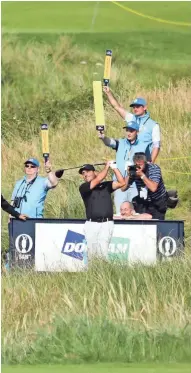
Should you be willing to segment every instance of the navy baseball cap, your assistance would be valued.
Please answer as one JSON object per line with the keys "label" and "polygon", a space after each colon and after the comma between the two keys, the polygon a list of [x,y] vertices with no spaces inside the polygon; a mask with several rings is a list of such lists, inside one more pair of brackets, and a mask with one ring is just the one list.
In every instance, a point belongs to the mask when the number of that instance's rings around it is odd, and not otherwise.
{"label": "navy baseball cap", "polygon": [[129,121],[131,122],[126,122],[126,126],[122,128],[126,128],[127,129],[128,128],[134,130],[139,131],[139,125],[134,121]]}
{"label": "navy baseball cap", "polygon": [[90,171],[95,171],[95,169],[93,165],[89,164],[84,164],[79,170],[79,174],[83,174],[81,173],[85,170]]}
{"label": "navy baseball cap", "polygon": [[134,99],[130,105],[130,107],[134,107],[132,106],[137,105],[146,106],[147,104],[146,100],[143,98],[139,97],[135,99]]}
{"label": "navy baseball cap", "polygon": [[29,163],[35,165],[37,167],[41,166],[40,165],[39,161],[37,159],[33,158],[29,158],[28,160],[24,162],[25,165]]}

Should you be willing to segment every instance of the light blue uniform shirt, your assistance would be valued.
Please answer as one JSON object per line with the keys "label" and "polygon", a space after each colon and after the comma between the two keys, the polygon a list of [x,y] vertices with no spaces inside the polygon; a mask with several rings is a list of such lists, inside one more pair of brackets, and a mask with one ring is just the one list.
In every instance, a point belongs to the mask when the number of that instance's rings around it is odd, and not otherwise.
{"label": "light blue uniform shirt", "polygon": [[[149,145],[147,142],[142,142],[137,138],[132,144],[128,139],[124,138],[121,138],[117,140],[112,138],[108,138],[106,137],[102,139],[102,140],[106,146],[108,146],[115,150],[116,150],[116,159],[117,167],[120,171],[123,177],[127,176],[127,167],[134,164],[133,161],[133,157],[136,152],[143,152],[147,155],[147,160],[150,160],[150,156]],[[114,175],[112,180],[116,180],[116,176]]]}
{"label": "light blue uniform shirt", "polygon": [[20,207],[14,209],[21,214],[25,214],[32,218],[43,218],[44,204],[46,196],[47,196],[48,190],[53,188],[47,178],[39,176],[27,183],[26,176],[16,182],[12,195],[12,201],[14,201],[15,197],[21,197],[26,196],[21,201]]}
{"label": "light blue uniform shirt", "polygon": [[126,114],[125,121],[127,122],[134,121],[139,125],[139,129],[138,138],[140,142],[148,143],[146,144],[149,145],[149,149],[151,155],[153,148],[160,148],[160,129],[159,124],[150,118],[150,116],[149,112],[148,112],[141,116],[136,116],[131,113],[127,112]]}
{"label": "light blue uniform shirt", "polygon": [[[128,139],[124,138],[120,138],[122,139],[117,140],[118,144],[118,148],[116,152],[116,159],[117,167],[120,171],[123,177],[127,176],[127,166],[131,164],[131,165],[135,164],[133,162],[133,157],[135,153],[140,152],[144,152],[146,155],[148,160],[150,160],[150,157],[149,146],[146,142],[142,142],[137,138],[134,143],[131,143]],[[114,180],[116,180],[115,174],[114,176]]]}

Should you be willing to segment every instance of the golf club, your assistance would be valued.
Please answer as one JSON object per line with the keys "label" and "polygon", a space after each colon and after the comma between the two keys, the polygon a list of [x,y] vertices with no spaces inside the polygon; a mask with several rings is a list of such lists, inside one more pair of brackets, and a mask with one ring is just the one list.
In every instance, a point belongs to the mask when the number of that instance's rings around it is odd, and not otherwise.
{"label": "golf club", "polygon": [[[55,171],[55,174],[57,178],[61,178],[64,172],[68,170],[71,170],[80,168],[84,166],[85,165],[82,165],[73,167],[69,168],[61,169]],[[104,162],[100,163],[96,163],[92,165],[94,166],[105,165],[106,163],[107,162],[102,163]]]}

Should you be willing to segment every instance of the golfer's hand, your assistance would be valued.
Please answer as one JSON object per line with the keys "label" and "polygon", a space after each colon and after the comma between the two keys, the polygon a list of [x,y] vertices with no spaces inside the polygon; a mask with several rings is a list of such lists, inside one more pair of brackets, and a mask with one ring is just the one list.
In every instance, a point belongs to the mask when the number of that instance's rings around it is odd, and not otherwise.
{"label": "golfer's hand", "polygon": [[112,169],[117,169],[117,165],[115,160],[111,160],[110,162],[109,160],[109,167]]}
{"label": "golfer's hand", "polygon": [[24,214],[20,214],[19,217],[20,220],[27,221],[25,220],[29,217],[28,216]]}
{"label": "golfer's hand", "polygon": [[103,139],[104,139],[105,136],[103,131],[98,131],[98,138]]}
{"label": "golfer's hand", "polygon": [[103,86],[103,91],[105,94],[109,94],[110,93],[110,89],[109,86]]}
{"label": "golfer's hand", "polygon": [[59,179],[63,176],[64,172],[64,169],[60,169],[55,171],[55,176]]}
{"label": "golfer's hand", "polygon": [[52,167],[50,162],[48,159],[47,162],[45,164],[45,171],[48,173],[52,171]]}

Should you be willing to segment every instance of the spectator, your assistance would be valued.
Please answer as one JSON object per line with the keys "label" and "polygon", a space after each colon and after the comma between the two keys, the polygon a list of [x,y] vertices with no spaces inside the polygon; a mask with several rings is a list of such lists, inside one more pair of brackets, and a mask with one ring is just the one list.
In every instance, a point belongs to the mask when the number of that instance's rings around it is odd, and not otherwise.
{"label": "spectator", "polygon": [[[142,142],[137,138],[139,126],[136,122],[127,122],[124,128],[125,130],[125,138],[116,139],[112,138],[106,137],[104,133],[99,132],[98,136],[102,140],[105,145],[110,147],[116,151],[116,160],[117,166],[121,173],[123,177],[127,176],[127,166],[133,165],[133,157],[136,152],[143,152],[147,154],[148,160],[150,160],[149,146],[146,142]],[[133,198],[138,194],[137,189],[135,183],[134,183],[124,192],[119,189],[115,191],[114,196],[114,201],[117,215],[118,213],[119,215],[121,203],[125,201],[131,202]],[[113,179],[116,180],[115,174]]]}
{"label": "spectator", "polygon": [[1,195],[1,208],[6,212],[12,216],[18,219],[23,220],[25,221],[27,218],[27,216],[23,214],[18,213],[4,198],[2,194]]}
{"label": "spectator", "polygon": [[126,201],[122,203],[120,207],[120,215],[114,215],[114,219],[134,220],[148,220],[152,219],[152,215],[145,213],[142,214],[136,213],[132,204],[132,203]]}
{"label": "spectator", "polygon": [[16,182],[12,195],[12,203],[16,211],[20,214],[26,214],[30,218],[43,218],[44,205],[45,199],[49,190],[56,187],[58,183],[58,180],[53,171],[49,160],[45,165],[45,170],[49,177],[42,177],[38,175],[39,169],[39,161],[34,158],[30,158],[24,163],[25,167],[25,175],[23,178]]}
{"label": "spectator", "polygon": [[[136,174],[134,180],[136,184],[138,191],[138,195],[133,200],[133,204],[136,212],[142,213],[146,213],[151,214],[154,219],[164,220],[167,207],[167,202],[168,196],[162,179],[161,170],[159,166],[148,162],[144,153],[136,153],[133,158],[134,163],[137,167],[136,170]],[[132,181],[131,177],[127,176],[126,181],[126,185],[122,189],[128,188]]]}
{"label": "spectator", "polygon": [[147,110],[147,103],[145,99],[140,97],[134,99],[130,105],[132,107],[133,113],[128,112],[124,107],[122,107],[114,97],[108,86],[104,87],[103,86],[103,90],[107,96],[108,100],[113,107],[120,115],[127,122],[132,121],[136,121],[139,127],[139,131],[138,138],[141,142],[146,142],[149,146],[151,154],[151,161],[154,163],[159,153],[160,149],[160,129],[159,124],[150,118],[150,114]]}
{"label": "spectator", "polygon": [[[107,259],[109,244],[111,239],[114,226],[113,219],[113,208],[111,194],[113,191],[124,186],[125,181],[117,167],[116,162],[110,161],[100,173],[96,173],[93,165],[87,164],[80,168],[79,173],[83,176],[84,182],[79,189],[80,193],[85,205],[87,220],[85,224],[85,235],[87,243],[88,253],[88,258],[98,257]],[[103,181],[106,177],[110,167],[116,175],[117,181]]]}

